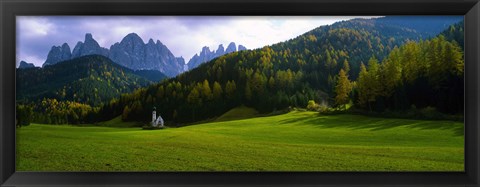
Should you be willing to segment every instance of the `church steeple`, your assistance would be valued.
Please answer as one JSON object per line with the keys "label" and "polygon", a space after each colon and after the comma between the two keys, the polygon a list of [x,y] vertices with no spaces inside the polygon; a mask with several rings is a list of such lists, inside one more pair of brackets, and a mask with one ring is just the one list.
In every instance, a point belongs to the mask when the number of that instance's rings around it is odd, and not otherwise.
{"label": "church steeple", "polygon": [[152,116],[152,122],[151,123],[153,127],[155,124],[156,118],[157,120],[156,115],[156,107],[153,107]]}

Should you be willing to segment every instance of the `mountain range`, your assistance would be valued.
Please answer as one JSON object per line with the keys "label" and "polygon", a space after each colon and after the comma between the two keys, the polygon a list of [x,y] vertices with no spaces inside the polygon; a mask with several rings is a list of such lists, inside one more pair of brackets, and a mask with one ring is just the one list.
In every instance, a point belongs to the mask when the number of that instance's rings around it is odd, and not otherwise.
{"label": "mountain range", "polygon": [[[188,66],[182,57],[175,57],[169,49],[162,43],[158,40],[154,42],[152,38],[146,43],[135,33],[131,33],[124,37],[121,41],[114,44],[109,49],[101,47],[91,34],[87,33],[83,42],[78,42],[72,51],[67,43],[65,43],[61,46],[53,46],[49,52],[46,60],[42,67],[55,64],[62,61],[69,60],[84,56],[95,54],[101,55],[109,58],[116,63],[133,70],[157,70],[170,77],[175,76],[183,72],[196,67],[200,64],[225,54],[237,51],[237,47],[233,42],[229,44],[225,51],[222,44],[219,47],[216,51],[211,51],[205,46],[200,55],[196,55],[190,59]],[[238,50],[245,50],[245,46],[239,45]]]}
{"label": "mountain range", "polygon": [[133,70],[157,70],[168,76],[174,76],[184,71],[185,62],[182,57],[175,57],[168,48],[159,41],[153,42],[152,38],[146,44],[137,34],[133,33],[129,34],[122,39],[122,41],[114,44],[109,49],[101,47],[91,34],[87,33],[83,42],[78,42],[71,52],[68,43],[65,43],[61,46],[53,46],[49,52],[46,60],[42,67],[55,64],[62,61],[69,60],[80,57],[95,54],[101,55],[109,58],[114,62]]}
{"label": "mountain range", "polygon": [[[209,47],[205,46],[204,46],[199,54],[198,53],[193,56],[189,61],[187,65],[188,65],[188,69],[190,70],[195,68],[201,64],[209,61],[220,56],[237,51],[237,47],[235,43],[231,42],[227,47],[225,50],[222,44],[218,46],[217,50],[213,51],[215,50],[210,51]],[[247,50],[247,48],[242,45],[238,45],[238,51]]]}

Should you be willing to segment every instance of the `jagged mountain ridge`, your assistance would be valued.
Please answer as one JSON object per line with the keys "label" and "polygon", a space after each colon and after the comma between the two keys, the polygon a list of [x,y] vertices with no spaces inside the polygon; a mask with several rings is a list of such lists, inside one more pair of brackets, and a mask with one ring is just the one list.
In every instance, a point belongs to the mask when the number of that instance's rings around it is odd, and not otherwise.
{"label": "jagged mountain ridge", "polygon": [[[194,55],[189,61],[187,65],[189,70],[193,69],[197,67],[201,64],[209,61],[220,56],[237,51],[237,47],[235,43],[231,42],[227,47],[226,50],[223,46],[223,44],[220,44],[217,49],[218,50],[214,50],[210,51],[209,47],[205,46],[202,48],[201,52]],[[247,50],[247,48],[242,45],[238,45],[238,51]]]}
{"label": "jagged mountain ridge", "polygon": [[157,70],[170,77],[174,76],[184,71],[185,71],[185,60],[181,57],[175,57],[169,49],[158,40],[155,44],[151,38],[147,44],[136,34],[134,33],[129,34],[122,39],[122,41],[114,44],[109,49],[101,47],[91,34],[87,33],[85,36],[84,42],[78,42],[71,52],[68,43],[65,43],[61,46],[53,46],[49,53],[45,62],[42,67],[55,64],[64,61],[84,56],[96,54],[108,57],[116,63],[133,70]]}
{"label": "jagged mountain ridge", "polygon": [[135,33],[131,33],[124,37],[122,41],[111,46],[109,58],[110,58],[115,62],[121,65],[129,68],[135,70],[158,70],[166,75],[171,77],[183,72],[184,68],[184,61],[182,57],[175,57],[169,49],[163,44],[158,40],[155,42],[151,39],[145,44],[141,38]]}
{"label": "jagged mountain ridge", "polygon": [[72,59],[72,54],[69,45],[66,43],[65,43],[61,46],[52,46],[52,47],[47,56],[47,58],[42,67],[44,67],[48,65],[52,65],[62,61],[68,60]]}

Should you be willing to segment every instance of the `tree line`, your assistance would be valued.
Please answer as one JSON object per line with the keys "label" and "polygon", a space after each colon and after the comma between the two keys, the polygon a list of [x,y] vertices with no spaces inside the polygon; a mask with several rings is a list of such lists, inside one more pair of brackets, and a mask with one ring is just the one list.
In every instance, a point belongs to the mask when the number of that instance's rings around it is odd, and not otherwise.
{"label": "tree line", "polygon": [[[336,93],[336,103],[340,105],[345,104],[351,99],[356,105],[356,107],[379,112],[387,110],[396,111],[406,110],[410,108],[418,108],[433,107],[441,112],[451,114],[456,114],[463,113],[464,103],[464,75],[464,66],[463,53],[461,48],[455,41],[451,42],[446,40],[445,36],[441,35],[426,41],[415,42],[411,41],[398,48],[394,48],[390,54],[380,63],[374,56],[369,59],[367,66],[362,63],[357,81],[351,82],[345,74],[343,69],[339,72]],[[352,90],[350,85],[355,85]]]}

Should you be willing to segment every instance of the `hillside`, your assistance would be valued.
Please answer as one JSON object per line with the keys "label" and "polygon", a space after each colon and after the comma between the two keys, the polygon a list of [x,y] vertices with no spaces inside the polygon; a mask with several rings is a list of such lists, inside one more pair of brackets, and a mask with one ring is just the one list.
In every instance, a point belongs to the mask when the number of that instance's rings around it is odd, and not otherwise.
{"label": "hillside", "polygon": [[239,107],[234,108],[223,114],[215,120],[215,122],[228,121],[243,119],[246,119],[255,117],[258,113],[255,109],[243,106],[239,106]]}
{"label": "hillside", "polygon": [[[388,17],[375,19],[355,19],[317,28],[293,39],[270,46],[266,46],[260,49],[236,52],[225,55],[215,59],[179,76],[122,97],[118,102],[110,103],[101,110],[98,118],[110,119],[121,114],[125,120],[148,121],[150,110],[155,106],[165,120],[171,120],[181,122],[190,122],[219,116],[231,109],[242,104],[254,108],[261,113],[266,113],[276,110],[280,110],[290,106],[299,107],[306,107],[309,100],[334,106],[335,89],[340,69],[344,69],[349,79],[355,81],[359,75],[361,64],[366,64],[373,58],[380,63],[393,50],[410,41],[419,40],[438,34],[441,30],[428,36],[420,33],[410,27],[385,23],[376,21]],[[355,89],[350,95],[356,104],[358,98],[358,94]],[[439,24],[446,28],[445,23],[432,21],[432,27],[436,28]],[[403,100],[404,104],[407,108],[416,103]],[[372,99],[363,107],[372,110],[370,106]],[[423,21],[430,23],[432,17],[426,17]]]}
{"label": "hillside", "polygon": [[133,72],[133,73],[137,75],[153,82],[158,82],[164,79],[169,78],[158,70],[137,70]]}
{"label": "hillside", "polygon": [[110,99],[117,97],[124,93],[128,93],[152,83],[152,82],[135,74],[132,70],[123,67],[100,55],[89,55],[61,62],[40,68],[17,69],[17,102],[24,103],[37,102],[45,98],[55,99],[59,101],[72,101],[97,106],[102,103],[110,101]]}
{"label": "hillside", "polygon": [[441,34],[445,36],[446,39],[450,41],[454,41],[458,43],[461,48],[464,49],[464,21],[462,21],[460,22],[449,26],[448,29],[444,30]]}
{"label": "hillside", "polygon": [[[370,57],[374,56],[380,61],[391,52],[395,46],[399,47],[408,41],[416,41],[428,39],[437,35],[453,24],[461,21],[463,17],[421,16],[387,16],[374,19],[356,19],[338,22],[331,25],[323,26],[317,28],[289,41],[276,44],[270,47],[275,51],[285,51],[286,49],[288,61],[295,62],[299,58],[304,59],[305,63],[314,65],[316,61],[322,63],[326,67],[312,66],[308,66],[302,69],[308,69],[317,70],[320,68],[332,71],[324,73],[338,72],[342,67],[345,60],[349,63],[351,70],[348,74],[353,81],[357,79],[361,63],[366,64]],[[324,81],[320,84],[328,84],[328,82]]]}

